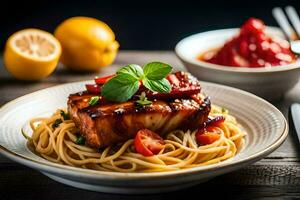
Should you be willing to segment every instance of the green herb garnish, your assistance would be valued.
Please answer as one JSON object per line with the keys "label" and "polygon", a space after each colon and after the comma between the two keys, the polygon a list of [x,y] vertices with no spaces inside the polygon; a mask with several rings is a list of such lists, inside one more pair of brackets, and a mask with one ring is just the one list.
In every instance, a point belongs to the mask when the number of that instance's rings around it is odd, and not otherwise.
{"label": "green herb garnish", "polygon": [[78,136],[76,140],[76,144],[82,145],[85,144],[85,138],[82,136]]}
{"label": "green herb garnish", "polygon": [[140,105],[144,106],[152,104],[152,101],[148,100],[146,96],[146,93],[144,92],[142,92],[140,96],[139,94],[139,100],[136,101],[136,103],[138,103]]}
{"label": "green herb garnish", "polygon": [[91,106],[96,105],[100,98],[99,96],[94,96],[90,98],[89,105]]}
{"label": "green herb garnish", "polygon": [[123,67],[116,72],[116,76],[111,79],[103,85],[101,90],[101,94],[105,99],[117,102],[124,102],[131,98],[135,94],[139,88],[139,82],[142,82],[145,87],[154,92],[165,93],[169,93],[171,90],[171,85],[165,77],[172,71],[172,67],[167,64],[159,62],[153,62],[146,64],[143,69],[139,65],[131,64]]}
{"label": "green herb garnish", "polygon": [[58,127],[62,122],[62,119],[58,118],[60,119],[56,119],[52,125],[53,130],[54,129]]}
{"label": "green herb garnish", "polygon": [[65,111],[61,110],[60,113],[64,120],[69,120],[70,118],[70,114],[67,112],[63,112]]}

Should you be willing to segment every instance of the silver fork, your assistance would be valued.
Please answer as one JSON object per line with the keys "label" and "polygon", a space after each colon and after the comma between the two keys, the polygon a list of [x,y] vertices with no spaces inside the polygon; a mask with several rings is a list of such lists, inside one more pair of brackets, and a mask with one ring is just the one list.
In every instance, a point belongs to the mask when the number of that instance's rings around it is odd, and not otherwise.
{"label": "silver fork", "polygon": [[[273,8],[272,12],[273,16],[282,30],[286,38],[289,42],[291,51],[296,54],[300,54],[300,21],[299,16],[296,11],[294,7],[290,6],[286,6],[285,10],[287,17],[286,17],[282,8],[278,7]],[[289,19],[290,21],[292,23],[289,23]]]}

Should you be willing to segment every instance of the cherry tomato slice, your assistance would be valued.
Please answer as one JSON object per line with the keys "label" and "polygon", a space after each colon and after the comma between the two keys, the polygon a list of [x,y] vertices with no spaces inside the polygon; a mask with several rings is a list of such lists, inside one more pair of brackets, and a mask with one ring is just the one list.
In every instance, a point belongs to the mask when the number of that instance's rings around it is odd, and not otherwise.
{"label": "cherry tomato slice", "polygon": [[211,132],[207,133],[199,134],[197,132],[196,137],[197,142],[203,145],[206,145],[211,144],[216,141],[219,140],[220,136],[218,133],[209,133]]}
{"label": "cherry tomato slice", "polygon": [[222,116],[219,116],[212,119],[209,119],[199,127],[198,132],[197,132],[195,137],[196,137],[197,142],[203,145],[211,144],[220,138],[220,135],[216,133],[210,133],[205,131],[213,131],[214,128],[220,126],[225,120],[226,119]]}
{"label": "cherry tomato slice", "polygon": [[99,85],[103,85],[104,84],[110,79],[116,75],[111,75],[109,76],[103,77],[95,78],[95,83]]}
{"label": "cherry tomato slice", "polygon": [[137,152],[145,156],[152,156],[159,153],[164,147],[165,143],[163,139],[157,134],[147,129],[142,129],[138,131],[134,140],[134,145]]}
{"label": "cherry tomato slice", "polygon": [[87,84],[85,85],[88,92],[92,94],[100,94],[101,90],[100,86],[96,84]]}

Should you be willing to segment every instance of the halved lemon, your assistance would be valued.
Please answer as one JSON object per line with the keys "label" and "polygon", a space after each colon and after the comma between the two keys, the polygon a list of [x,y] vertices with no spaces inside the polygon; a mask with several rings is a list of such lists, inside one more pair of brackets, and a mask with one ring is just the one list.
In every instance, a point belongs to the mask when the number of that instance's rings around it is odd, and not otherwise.
{"label": "halved lemon", "polygon": [[14,76],[19,79],[24,80],[38,80],[48,76],[54,71],[58,63],[61,52],[61,47],[59,41],[51,34],[47,32],[37,29],[26,29],[19,31],[10,36],[6,43],[4,54],[4,63],[8,71]]}

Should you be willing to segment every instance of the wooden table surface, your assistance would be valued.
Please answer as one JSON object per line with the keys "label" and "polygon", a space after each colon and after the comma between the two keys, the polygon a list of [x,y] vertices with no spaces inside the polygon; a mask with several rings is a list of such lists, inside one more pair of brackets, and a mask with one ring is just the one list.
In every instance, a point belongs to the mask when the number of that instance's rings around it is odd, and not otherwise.
{"label": "wooden table surface", "polygon": [[[300,145],[297,140],[295,133],[291,130],[287,139],[281,147],[264,159],[254,164],[232,173],[220,176],[206,183],[183,190],[171,193],[152,195],[117,195],[92,192],[74,188],[56,182],[36,171],[13,162],[0,155],[0,199],[49,199],[53,200],[60,199],[70,199],[74,200],[81,199],[142,199],[164,199],[168,198],[181,199],[195,195],[194,198],[201,198],[204,194],[208,194],[212,197],[216,197],[236,199],[259,199],[263,198],[272,199],[281,199],[300,198]],[[81,73],[71,72],[59,66],[55,73],[49,77],[39,82],[28,82],[18,81],[11,77],[5,70],[2,62],[0,59],[0,105],[28,93],[41,89],[64,83],[90,79],[97,75],[108,75],[112,73],[120,66],[131,63],[142,64],[155,60],[167,62],[179,70],[184,70],[184,68],[173,52],[165,51],[121,51],[113,65],[95,74]],[[283,113],[287,118],[289,105],[294,102],[300,102],[300,83],[286,94],[284,99],[278,102],[274,103]]]}

